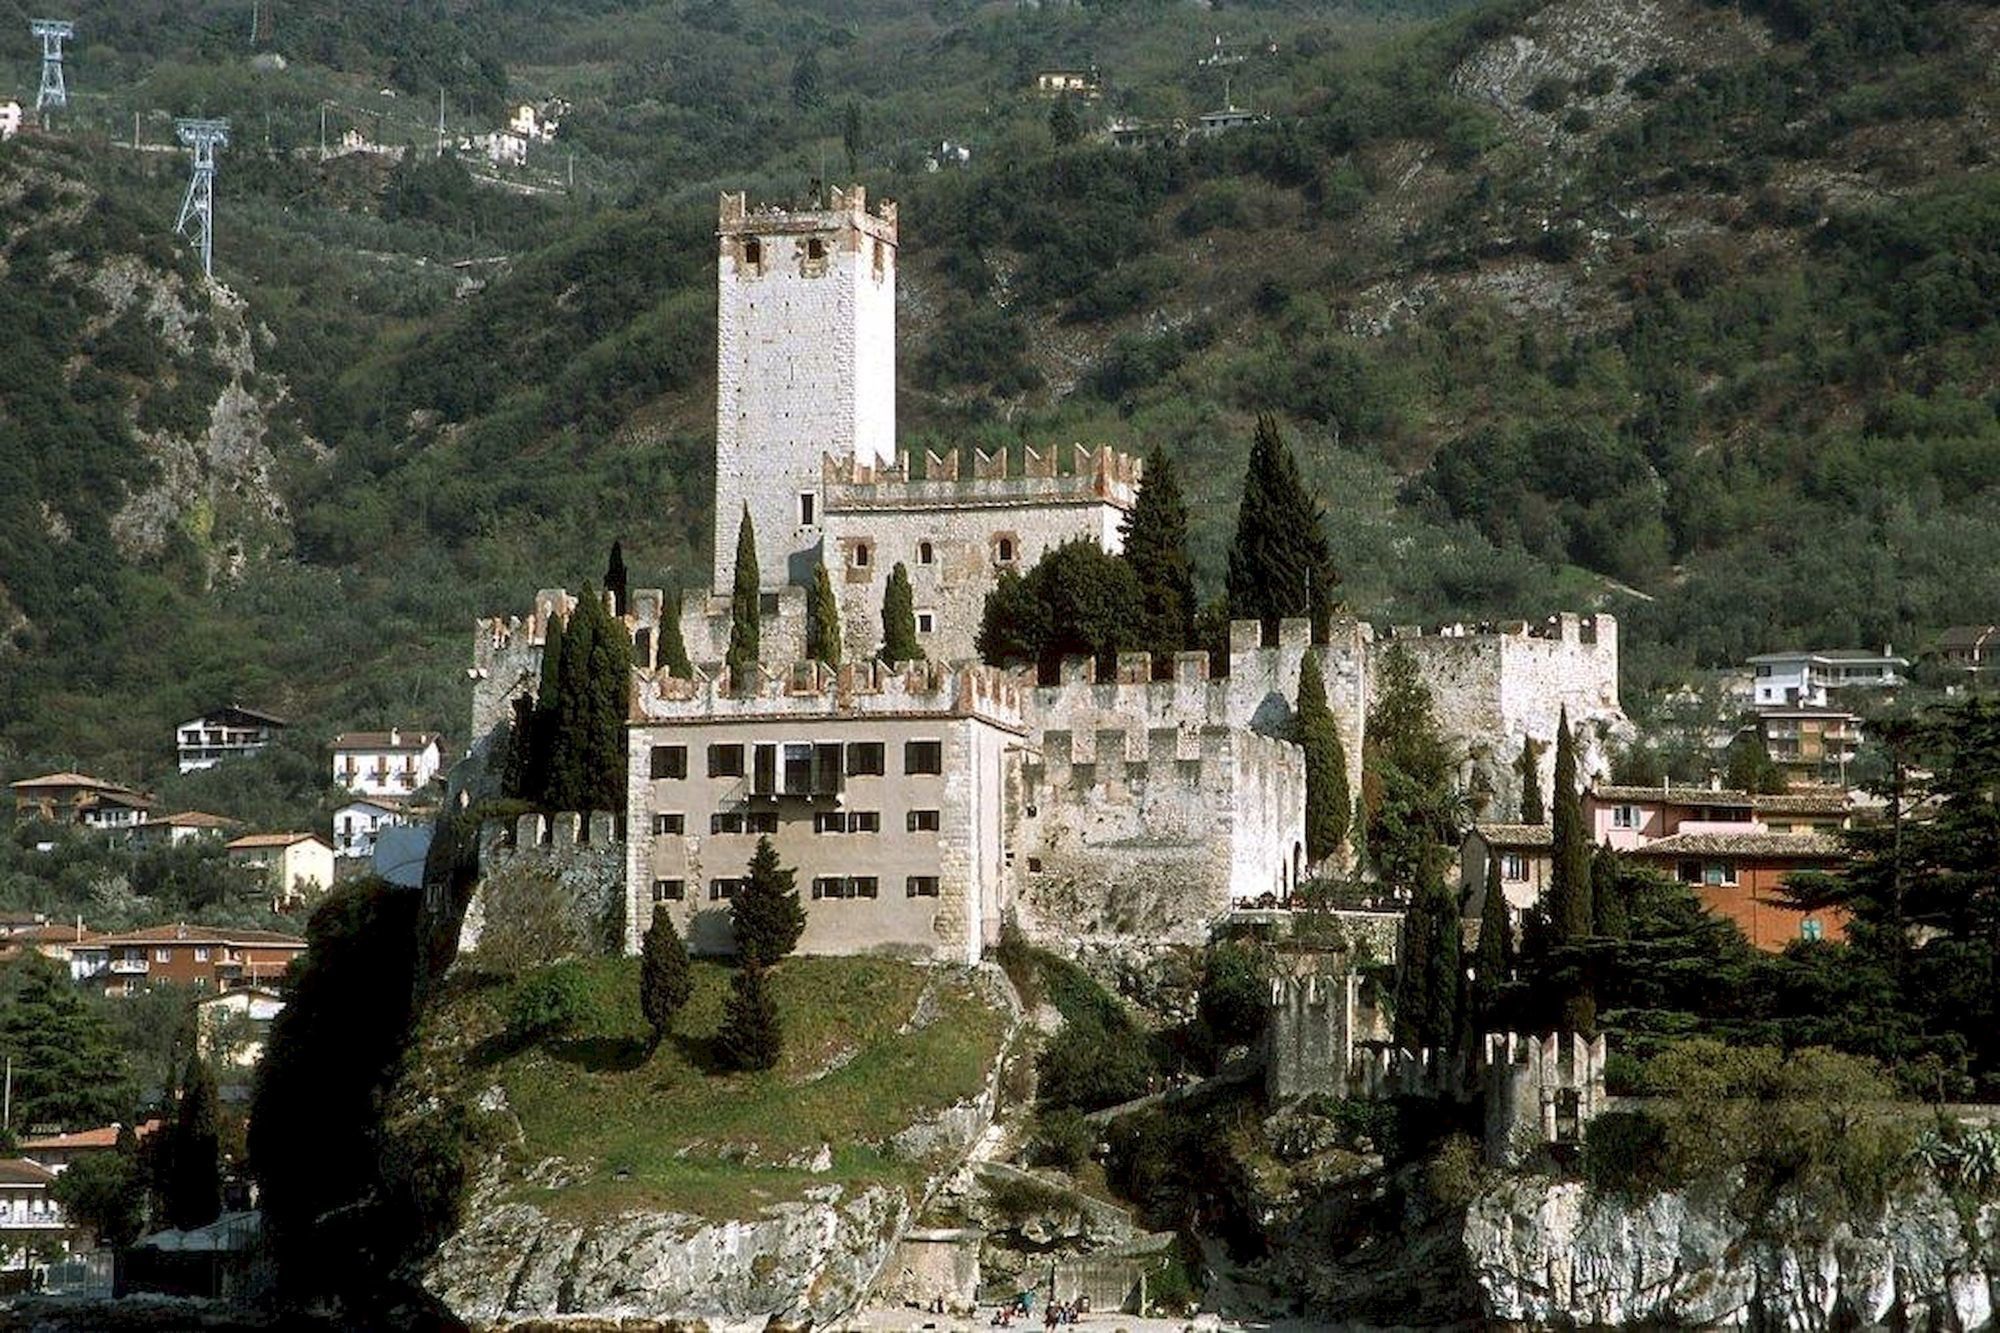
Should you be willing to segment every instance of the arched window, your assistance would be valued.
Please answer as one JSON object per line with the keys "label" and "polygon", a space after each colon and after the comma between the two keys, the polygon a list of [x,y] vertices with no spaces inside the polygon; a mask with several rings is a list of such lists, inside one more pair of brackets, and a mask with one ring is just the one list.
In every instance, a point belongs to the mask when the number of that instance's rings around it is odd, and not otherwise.
{"label": "arched window", "polygon": [[932,542],[928,540],[918,542],[917,551],[917,562],[921,565],[927,566],[934,563],[934,550]]}

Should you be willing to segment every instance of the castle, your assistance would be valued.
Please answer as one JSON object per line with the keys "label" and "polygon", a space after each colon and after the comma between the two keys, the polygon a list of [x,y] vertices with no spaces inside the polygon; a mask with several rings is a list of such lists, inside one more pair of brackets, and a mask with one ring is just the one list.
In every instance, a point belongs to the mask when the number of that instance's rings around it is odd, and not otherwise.
{"label": "castle", "polygon": [[[1144,473],[1138,460],[1107,448],[1076,445],[910,459],[895,443],[894,344],[898,225],[893,203],[872,211],[858,186],[809,209],[752,208],[741,193],[722,196],[718,234],[718,385],[712,593],[685,597],[679,627],[696,675],[676,679],[658,663],[662,592],[633,589],[621,611],[634,645],[624,837],[627,948],[635,950],[655,911],[669,911],[696,950],[728,949],[728,904],[758,838],[769,837],[795,874],[809,918],[802,949],[975,961],[1008,919],[1052,942],[1097,935],[1192,941],[1233,906],[1286,897],[1304,876],[1304,763],[1288,734],[1303,656],[1315,647],[1356,790],[1371,686],[1390,647],[1408,652],[1463,753],[1465,787],[1503,810],[1517,797],[1513,762],[1527,736],[1548,745],[1565,707],[1593,769],[1625,722],[1617,700],[1617,626],[1610,616],[1389,631],[1337,617],[1316,645],[1307,621],[1232,625],[1226,662],[1188,651],[1169,664],[1127,653],[1103,679],[1089,659],[1065,663],[1054,685],[977,663],[973,645],[985,599],[1005,569],[1025,570],[1059,543],[1083,537],[1115,552]],[[545,631],[575,606],[566,590],[543,589],[526,615],[478,622],[471,671],[475,758],[504,738],[514,697],[535,687]],[[748,680],[725,668],[738,522],[746,514],[757,539],[762,660]],[[924,663],[875,662],[886,573],[900,562],[910,573]],[[847,666],[805,662],[805,588],[823,566],[837,595]]]}

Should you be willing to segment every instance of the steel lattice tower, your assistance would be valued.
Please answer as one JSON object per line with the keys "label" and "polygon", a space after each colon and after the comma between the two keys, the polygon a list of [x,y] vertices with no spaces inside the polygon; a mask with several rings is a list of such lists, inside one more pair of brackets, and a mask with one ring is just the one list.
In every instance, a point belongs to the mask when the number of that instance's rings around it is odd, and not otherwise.
{"label": "steel lattice tower", "polygon": [[36,19],[31,21],[31,32],[42,40],[43,51],[41,79],[36,101],[38,115],[49,108],[66,107],[68,98],[63,63],[63,42],[74,35],[74,23],[68,20]]}
{"label": "steel lattice tower", "polygon": [[192,149],[193,159],[191,177],[175,228],[176,234],[185,234],[192,220],[199,226],[196,240],[205,276],[212,277],[212,258],[215,156],[216,149],[229,143],[229,121],[218,119],[176,119],[175,126],[177,138]]}

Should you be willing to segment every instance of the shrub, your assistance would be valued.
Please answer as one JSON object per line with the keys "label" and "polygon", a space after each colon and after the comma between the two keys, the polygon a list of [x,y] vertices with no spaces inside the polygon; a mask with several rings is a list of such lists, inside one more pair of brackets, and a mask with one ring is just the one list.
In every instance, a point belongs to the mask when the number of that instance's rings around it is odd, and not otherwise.
{"label": "shrub", "polygon": [[1146,1094],[1155,1071],[1146,1041],[1128,1024],[1113,1026],[1087,1021],[1069,1021],[1038,1057],[1041,1103],[1047,1107],[1091,1111],[1117,1105]]}
{"label": "shrub", "polygon": [[1034,1137],[1030,1145],[1030,1158],[1037,1165],[1052,1167],[1074,1173],[1088,1161],[1097,1140],[1097,1132],[1080,1111],[1060,1106],[1046,1110],[1036,1118]]}
{"label": "shrub", "polygon": [[558,1038],[574,1032],[588,1015],[590,1004],[583,976],[573,965],[557,965],[534,973],[516,986],[508,1006],[507,1031],[510,1040],[522,1044]]}
{"label": "shrub", "polygon": [[1425,1167],[1424,1176],[1426,1191],[1434,1202],[1444,1209],[1462,1209],[1470,1203],[1480,1190],[1482,1165],[1480,1146],[1467,1134],[1457,1133],[1447,1137]]}
{"label": "shrub", "polygon": [[1655,1116],[1642,1112],[1607,1111],[1592,1120],[1585,1130],[1582,1165],[1584,1177],[1594,1189],[1607,1193],[1641,1196],[1655,1192],[1667,1184],[1663,1166],[1666,1148],[1665,1126]]}

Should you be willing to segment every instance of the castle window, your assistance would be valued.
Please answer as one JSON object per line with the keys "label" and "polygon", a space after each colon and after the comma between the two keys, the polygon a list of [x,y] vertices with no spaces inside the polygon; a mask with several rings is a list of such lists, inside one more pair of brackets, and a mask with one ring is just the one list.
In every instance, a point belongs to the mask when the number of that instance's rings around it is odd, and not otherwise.
{"label": "castle window", "polygon": [[885,772],[884,744],[880,742],[850,742],[845,748],[847,776],[882,776]]}
{"label": "castle window", "polygon": [[753,834],[770,835],[778,832],[778,817],[775,811],[750,812],[745,819],[746,832]]}
{"label": "castle window", "polygon": [[786,743],[783,752],[783,794],[797,796],[811,794],[814,751],[811,743]]}
{"label": "castle window", "polygon": [[935,626],[934,612],[929,611],[920,611],[915,614],[917,632],[926,634],[934,632]]}
{"label": "castle window", "polygon": [[800,525],[807,527],[814,526],[816,518],[816,497],[811,491],[799,494],[799,503]]}
{"label": "castle window", "polygon": [[649,771],[651,779],[684,779],[687,774],[687,747],[683,745],[651,746]]}
{"label": "castle window", "polygon": [[711,816],[711,834],[742,834],[745,829],[745,817],[742,811],[725,811],[716,813]]}
{"label": "castle window", "polygon": [[843,812],[817,812],[814,817],[814,834],[844,834],[847,830],[846,817]]}
{"label": "castle window", "polygon": [[666,902],[683,900],[685,893],[685,881],[678,879],[655,879],[652,888],[652,900],[655,905]]}
{"label": "castle window", "polygon": [[921,897],[930,897],[934,898],[939,896],[939,879],[935,876],[911,876],[906,878],[906,897],[912,898]]}
{"label": "castle window", "polygon": [[937,832],[940,827],[940,811],[933,809],[920,809],[907,812],[907,828],[909,832]]}
{"label": "castle window", "polygon": [[708,748],[708,774],[709,778],[728,777],[741,778],[744,773],[744,747],[740,744],[711,744]]}
{"label": "castle window", "polygon": [[1043,868],[1042,860],[1038,857],[1028,857],[1028,871],[1031,873],[1041,873]]}
{"label": "castle window", "polygon": [[822,238],[815,237],[806,239],[806,256],[809,262],[816,262],[823,261],[825,257],[825,244]]}
{"label": "castle window", "polygon": [[871,565],[872,557],[872,549],[869,543],[863,542],[856,542],[852,548],[851,555],[851,563],[854,568],[866,568]]}
{"label": "castle window", "polygon": [[994,557],[997,563],[1010,564],[1016,560],[1016,549],[1014,539],[1009,536],[1000,536],[995,538],[994,547]]}
{"label": "castle window", "polygon": [[681,813],[655,813],[653,823],[653,831],[655,835],[681,835],[685,833],[685,816]]}
{"label": "castle window", "polygon": [[934,740],[907,741],[905,745],[904,768],[906,775],[937,775],[942,773],[942,743]]}
{"label": "castle window", "polygon": [[741,887],[742,880],[734,878],[718,878],[709,880],[709,901],[721,901],[733,899]]}
{"label": "castle window", "polygon": [[919,565],[928,566],[934,564],[934,547],[932,542],[928,540],[918,542],[917,551],[917,561]]}
{"label": "castle window", "polygon": [[816,877],[811,883],[811,896],[812,900],[837,899],[845,896],[846,880],[841,877]]}
{"label": "castle window", "polygon": [[753,269],[761,269],[762,264],[761,239],[754,237],[750,237],[743,240],[742,251],[742,266]]}
{"label": "castle window", "polygon": [[1521,853],[1507,853],[1503,856],[1502,867],[1503,878],[1509,881],[1518,882],[1527,880],[1526,858]]}
{"label": "castle window", "polygon": [[879,279],[883,276],[886,268],[886,244],[878,238],[873,241],[872,252],[872,264],[875,278]]}

